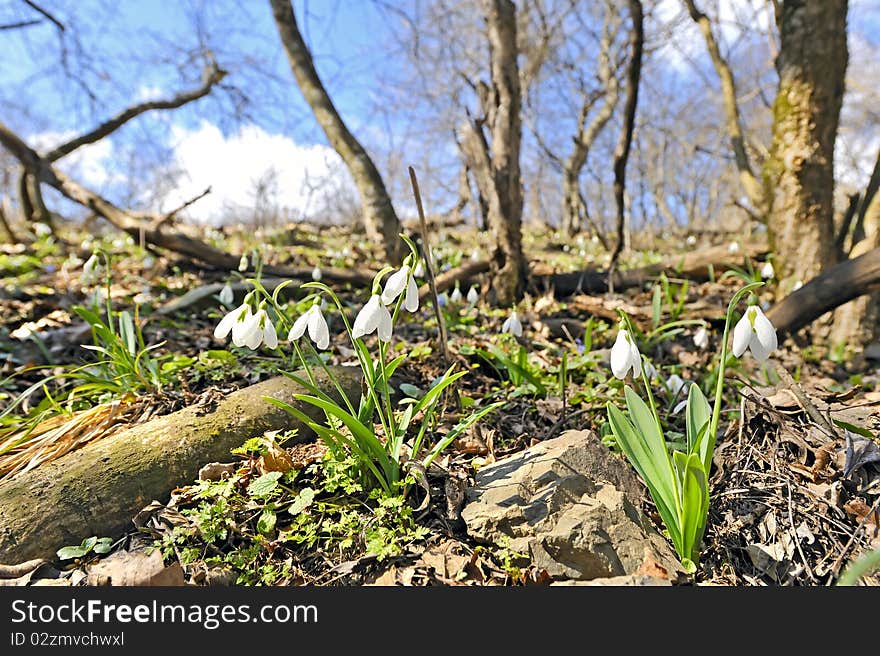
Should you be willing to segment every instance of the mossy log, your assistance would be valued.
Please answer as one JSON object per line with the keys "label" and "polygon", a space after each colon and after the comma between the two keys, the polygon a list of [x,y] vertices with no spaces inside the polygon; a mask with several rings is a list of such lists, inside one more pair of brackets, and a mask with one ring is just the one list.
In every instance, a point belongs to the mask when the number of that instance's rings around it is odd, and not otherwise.
{"label": "mossy log", "polygon": [[[187,408],[118,432],[0,484],[0,563],[14,563],[35,558],[54,558],[58,548],[80,542],[90,536],[117,536],[129,528],[132,517],[151,501],[167,499],[171,490],[195,480],[201,466],[212,461],[229,461],[230,450],[267,431],[300,428],[299,441],[310,439],[314,435],[290,414],[265,401],[263,397],[273,397],[295,405],[311,416],[317,416],[320,411],[294,400],[292,394],[306,391],[287,377],[277,377],[230,394],[208,413],[202,408]],[[359,369],[338,367],[333,370],[346,394],[355,398],[360,392],[361,374]],[[333,397],[337,394],[323,372],[315,371],[316,384]]]}

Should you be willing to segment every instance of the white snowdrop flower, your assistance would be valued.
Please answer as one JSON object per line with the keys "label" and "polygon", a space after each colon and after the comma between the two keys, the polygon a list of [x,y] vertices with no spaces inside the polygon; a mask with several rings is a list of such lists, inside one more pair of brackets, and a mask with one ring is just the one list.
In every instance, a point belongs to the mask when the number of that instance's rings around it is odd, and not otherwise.
{"label": "white snowdrop flower", "polygon": [[322,278],[322,272],[319,266],[316,265],[312,271],[311,276],[313,281],[320,281]]}
{"label": "white snowdrop flower", "polygon": [[673,410],[673,414],[677,414],[687,406],[687,399],[685,398],[677,403]]}
{"label": "white snowdrop flower", "polygon": [[668,377],[666,381],[666,385],[670,393],[673,397],[677,396],[681,391],[685,385],[685,381],[677,374],[673,374]]}
{"label": "white snowdrop flower", "polygon": [[298,318],[294,323],[288,335],[288,340],[291,341],[301,338],[307,329],[310,338],[319,350],[326,350],[329,345],[329,330],[327,322],[322,313],[320,304],[317,302],[309,308],[309,310]]}
{"label": "white snowdrop flower", "polygon": [[247,270],[249,264],[248,260],[247,255],[242,255],[238,267],[238,271],[243,272]]}
{"label": "white snowdrop flower", "polygon": [[688,246],[692,246],[696,245],[697,241],[697,239],[695,235],[689,235],[686,239],[686,243]]}
{"label": "white snowdrop flower", "polygon": [[425,269],[422,260],[420,259],[413,270],[413,277],[423,278],[425,275]]}
{"label": "white snowdrop flower", "polygon": [[471,252],[470,257],[471,261],[479,261],[480,257],[479,250],[475,249]]}
{"label": "white snowdrop flower", "polygon": [[471,286],[466,297],[467,300],[470,305],[476,305],[479,299],[479,294],[475,286]]}
{"label": "white snowdrop flower", "polygon": [[633,378],[639,378],[641,371],[641,361],[640,354],[634,340],[626,329],[620,329],[615,342],[611,350],[610,362],[612,370],[614,376],[620,379],[624,379],[631,369]]}
{"label": "white snowdrop flower", "polygon": [[774,268],[771,262],[767,261],[763,266],[761,270],[761,277],[765,280],[773,278],[775,274]]}
{"label": "white snowdrop flower", "polygon": [[748,348],[752,354],[760,363],[766,361],[772,351],[777,348],[777,337],[775,328],[759,307],[752,304],[746,311],[734,328],[732,350],[734,357],[741,357]]}
{"label": "white snowdrop flower", "polygon": [[142,264],[145,269],[151,269],[155,266],[156,262],[156,258],[151,255],[146,255],[142,260]]}
{"label": "white snowdrop flower", "polygon": [[593,235],[591,238],[591,242],[592,244],[596,244],[600,243],[599,237],[597,235]]}
{"label": "white snowdrop flower", "polygon": [[226,314],[216,326],[213,334],[216,340],[223,340],[232,332],[232,341],[236,346],[240,346],[244,345],[244,331],[253,315],[247,298],[244,303]]}
{"label": "white snowdrop flower", "polygon": [[[265,302],[260,307],[257,312],[244,322],[243,333],[242,337],[243,345],[253,350],[258,349],[263,342],[268,347],[273,349],[277,347],[278,342],[276,329],[267,312]],[[235,333],[233,328],[233,337],[235,337]]]}
{"label": "white snowdrop flower", "polygon": [[463,299],[463,296],[458,286],[457,285],[450,296],[450,301],[454,303],[461,303]]}
{"label": "white snowdrop flower", "polygon": [[381,296],[381,301],[386,305],[392,305],[400,295],[405,292],[404,301],[403,306],[410,312],[418,311],[419,301],[418,289],[413,275],[411,275],[411,270],[408,264],[403,264],[400,269],[389,276]]}
{"label": "white snowdrop flower", "polygon": [[357,339],[376,331],[380,340],[387,342],[391,340],[392,330],[392,319],[389,311],[378,294],[373,294],[367,303],[356,316],[352,329],[352,336]]}
{"label": "white snowdrop flower", "polygon": [[649,380],[657,378],[657,369],[653,366],[651,362],[645,362],[643,366],[644,370],[646,376]]}
{"label": "white snowdrop flower", "polygon": [[83,285],[90,285],[96,282],[100,272],[101,264],[97,254],[93,254],[84,262],[82,273],[80,277],[80,283]]}
{"label": "white snowdrop flower", "polygon": [[709,344],[709,333],[705,327],[700,327],[695,334],[693,338],[693,341],[696,347],[700,349],[706,349]]}
{"label": "white snowdrop flower", "polygon": [[503,323],[501,331],[503,333],[509,333],[520,338],[523,333],[523,327],[516,310],[513,310],[508,318]]}
{"label": "white snowdrop flower", "polygon": [[731,242],[728,246],[728,252],[732,254],[738,253],[740,251],[740,247],[738,243],[738,242],[733,241],[735,242]]}
{"label": "white snowdrop flower", "polygon": [[227,283],[221,290],[218,296],[221,303],[226,306],[231,306],[234,301],[234,293],[231,285]]}
{"label": "white snowdrop flower", "polygon": [[792,288],[792,291],[796,291],[801,288],[802,288],[804,284],[802,280],[797,280],[794,284]]}
{"label": "white snowdrop flower", "polygon": [[33,224],[33,228],[34,234],[38,237],[46,237],[52,234],[51,228],[48,224],[41,222],[37,222]]}

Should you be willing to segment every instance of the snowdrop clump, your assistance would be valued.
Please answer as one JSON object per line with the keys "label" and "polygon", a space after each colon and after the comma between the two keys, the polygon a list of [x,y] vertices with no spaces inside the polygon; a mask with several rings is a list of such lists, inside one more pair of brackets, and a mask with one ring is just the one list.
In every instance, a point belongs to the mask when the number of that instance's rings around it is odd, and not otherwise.
{"label": "snowdrop clump", "polygon": [[[616,340],[611,351],[611,369],[615,377],[623,379],[631,373],[635,380],[645,370],[644,383],[648,404],[628,385],[624,386],[625,406],[622,410],[610,401],[606,405],[608,420],[615,441],[647,486],[682,564],[690,572],[696,571],[709,510],[708,479],[717,438],[728,349],[728,337],[736,305],[744,296],[765,283],[757,282],[745,286],[734,295],[728,306],[715,385],[714,403],[710,405],[698,384],[686,382],[675,373],[664,382],[671,401],[687,389],[687,396],[674,407],[672,414],[685,410],[685,451],[670,450],[652,393],[648,373],[648,362],[643,362],[634,339],[629,319],[623,312]],[[776,330],[758,305],[750,305],[733,329],[732,350],[734,357],[741,357],[747,349],[761,363],[777,348]],[[694,338],[697,348],[706,348],[709,336],[702,327]]]}

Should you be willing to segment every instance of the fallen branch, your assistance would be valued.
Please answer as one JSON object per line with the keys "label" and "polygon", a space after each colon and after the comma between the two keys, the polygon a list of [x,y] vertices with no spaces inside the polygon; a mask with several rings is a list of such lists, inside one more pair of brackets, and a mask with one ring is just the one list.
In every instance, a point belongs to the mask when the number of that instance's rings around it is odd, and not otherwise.
{"label": "fallen branch", "polygon": [[[288,378],[278,377],[232,393],[206,415],[203,408],[191,407],[104,437],[62,457],[0,483],[0,563],[14,563],[39,557],[54,558],[58,548],[80,542],[90,536],[116,536],[127,530],[134,515],[153,500],[165,500],[173,488],[194,482],[203,464],[215,461],[229,461],[231,449],[270,430],[300,429],[296,441],[311,439],[311,433],[290,414],[265,401],[263,397],[273,397],[298,406],[309,416],[318,416],[313,407],[295,400],[292,395],[305,390]],[[347,394],[354,398],[360,392],[361,378],[359,369],[338,367],[333,370]],[[329,394],[337,394],[324,373],[316,370],[317,384]]]}
{"label": "fallen branch", "polygon": [[857,297],[880,290],[880,248],[875,248],[860,256],[840,263],[828,269],[792,293],[768,310],[767,315],[779,333],[794,333],[806,326],[827,312]]}

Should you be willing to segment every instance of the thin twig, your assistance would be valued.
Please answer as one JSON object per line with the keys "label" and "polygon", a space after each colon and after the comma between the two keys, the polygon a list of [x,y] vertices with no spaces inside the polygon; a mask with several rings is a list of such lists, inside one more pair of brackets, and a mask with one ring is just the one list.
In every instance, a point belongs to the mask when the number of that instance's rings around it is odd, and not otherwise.
{"label": "thin twig", "polygon": [[425,263],[425,269],[428,275],[428,280],[431,290],[431,300],[438,324],[439,330],[438,339],[444,363],[448,364],[450,358],[445,321],[440,306],[436,289],[431,248],[428,236],[428,230],[417,177],[413,167],[409,165],[408,169],[419,217],[422,236],[422,247]]}
{"label": "thin twig", "polygon": [[827,419],[822,415],[803,390],[801,386],[796,382],[788,371],[781,365],[777,362],[774,362],[776,372],[785,383],[801,404],[803,408],[814,421],[833,438],[837,437],[834,429]]}

